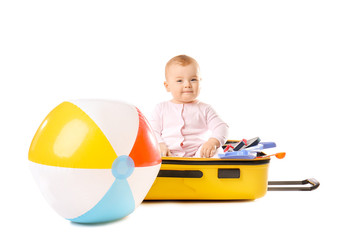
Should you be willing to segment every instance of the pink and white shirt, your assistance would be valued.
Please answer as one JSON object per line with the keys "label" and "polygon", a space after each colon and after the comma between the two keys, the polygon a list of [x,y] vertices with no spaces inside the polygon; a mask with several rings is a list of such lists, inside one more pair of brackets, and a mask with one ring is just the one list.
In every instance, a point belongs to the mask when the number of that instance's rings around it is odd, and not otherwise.
{"label": "pink and white shirt", "polygon": [[217,114],[210,105],[197,101],[193,103],[183,104],[177,104],[170,101],[166,101],[158,104],[155,109],[149,121],[152,127],[156,137],[159,143],[164,142],[171,152],[173,156],[184,157],[193,157],[201,146],[211,137],[216,138],[222,146],[226,142],[228,134],[228,126]]}

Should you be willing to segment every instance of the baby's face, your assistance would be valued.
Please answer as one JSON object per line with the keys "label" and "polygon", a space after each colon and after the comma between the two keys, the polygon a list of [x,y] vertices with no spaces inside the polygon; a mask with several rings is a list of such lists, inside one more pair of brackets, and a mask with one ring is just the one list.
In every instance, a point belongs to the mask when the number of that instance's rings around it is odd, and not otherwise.
{"label": "baby's face", "polygon": [[168,67],[166,76],[166,80],[164,84],[168,92],[171,92],[173,98],[172,102],[181,104],[188,103],[195,101],[199,94],[200,90],[200,77],[199,68],[197,64],[190,64],[186,66],[182,66],[178,64],[173,64]]}

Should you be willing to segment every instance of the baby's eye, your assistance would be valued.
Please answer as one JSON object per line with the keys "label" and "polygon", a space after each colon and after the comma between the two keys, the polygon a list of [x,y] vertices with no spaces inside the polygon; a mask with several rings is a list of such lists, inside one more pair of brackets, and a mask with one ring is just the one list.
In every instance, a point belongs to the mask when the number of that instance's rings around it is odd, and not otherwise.
{"label": "baby's eye", "polygon": [[190,81],[197,81],[197,79],[193,79]]}
{"label": "baby's eye", "polygon": [[180,79],[175,82],[181,83],[183,81]]}

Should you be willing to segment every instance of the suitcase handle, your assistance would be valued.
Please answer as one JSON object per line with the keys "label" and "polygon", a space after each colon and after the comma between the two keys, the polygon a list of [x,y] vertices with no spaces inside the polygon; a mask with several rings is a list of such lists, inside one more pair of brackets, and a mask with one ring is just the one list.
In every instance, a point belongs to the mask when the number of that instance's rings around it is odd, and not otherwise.
{"label": "suitcase handle", "polygon": [[[268,191],[310,191],[314,190],[318,188],[320,184],[317,180],[313,178],[309,178],[301,181],[270,181],[269,180],[268,185],[276,185],[280,186],[281,185],[297,185],[299,186],[289,187],[268,187]],[[307,187],[305,187],[301,185],[306,185],[308,184],[312,185]]]}
{"label": "suitcase handle", "polygon": [[[157,176],[158,177],[182,178],[202,178],[203,176],[203,172],[199,170],[160,170]],[[217,174],[218,179],[236,179],[240,178],[240,169],[238,168],[219,168],[217,172],[218,172],[218,176]]]}

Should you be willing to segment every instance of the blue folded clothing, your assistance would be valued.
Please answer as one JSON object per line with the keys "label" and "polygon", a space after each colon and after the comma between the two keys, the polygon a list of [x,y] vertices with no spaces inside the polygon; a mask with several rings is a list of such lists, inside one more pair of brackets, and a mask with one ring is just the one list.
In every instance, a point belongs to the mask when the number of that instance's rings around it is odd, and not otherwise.
{"label": "blue folded clothing", "polygon": [[[259,144],[253,147],[246,148],[245,150],[247,151],[254,152],[258,152],[263,150],[264,149],[272,148],[276,147],[276,143],[274,142],[260,142]],[[242,149],[241,151],[243,151]]]}
{"label": "blue folded clothing", "polygon": [[245,150],[240,150],[242,151],[227,152],[224,154],[218,154],[221,159],[254,159],[256,156],[256,152],[252,152]]}

